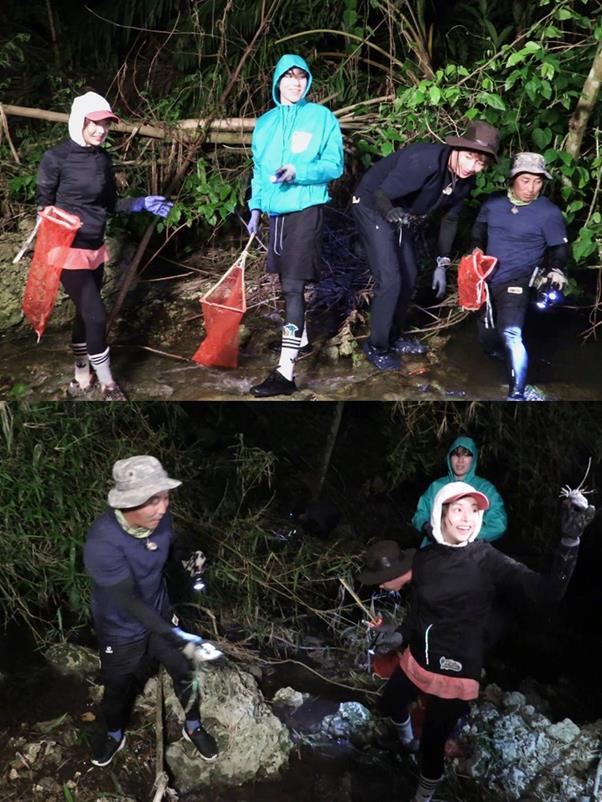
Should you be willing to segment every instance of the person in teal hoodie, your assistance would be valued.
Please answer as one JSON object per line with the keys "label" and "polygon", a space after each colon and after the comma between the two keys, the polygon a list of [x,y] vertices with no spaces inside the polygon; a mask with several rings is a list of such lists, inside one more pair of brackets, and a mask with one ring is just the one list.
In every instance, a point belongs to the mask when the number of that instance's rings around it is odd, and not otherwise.
{"label": "person in teal hoodie", "polygon": [[419,499],[416,512],[412,520],[412,525],[425,537],[420,546],[426,546],[430,541],[429,523],[433,502],[437,493],[442,487],[450,482],[460,481],[465,482],[486,495],[489,500],[489,508],[485,511],[482,525],[478,538],[487,541],[497,540],[504,534],[507,524],[507,516],[502,498],[492,483],[476,474],[478,451],[476,444],[471,437],[461,436],[454,440],[449,449],[447,457],[448,474],[432,482],[423,495]]}
{"label": "person in teal hoodie", "polygon": [[324,106],[305,100],[313,81],[307,62],[298,55],[286,54],[279,59],[273,76],[272,91],[275,107],[257,119],[252,140],[252,149],[254,166],[251,187],[249,233],[258,233],[262,211],[268,215],[269,225],[268,272],[279,274],[285,302],[285,321],[283,326],[279,364],[264,381],[249,390],[255,396],[289,395],[297,390],[294,378],[294,366],[300,350],[308,346],[304,295],[305,283],[319,278],[323,205],[329,201],[328,183],[342,175],[344,163],[342,136],[339,124],[333,113]]}

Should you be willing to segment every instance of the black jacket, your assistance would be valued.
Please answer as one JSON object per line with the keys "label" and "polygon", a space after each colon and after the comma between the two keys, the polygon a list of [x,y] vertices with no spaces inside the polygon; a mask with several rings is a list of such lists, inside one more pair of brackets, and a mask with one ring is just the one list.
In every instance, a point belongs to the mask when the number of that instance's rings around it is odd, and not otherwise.
{"label": "black jacket", "polygon": [[415,660],[424,668],[432,672],[449,676],[480,679],[489,610],[496,594],[501,591],[510,597],[517,605],[550,604],[560,600],[564,594],[576,563],[578,547],[569,547],[559,544],[551,571],[547,576],[533,571],[522,564],[503,554],[486,542],[477,540],[462,548],[454,548],[436,543],[418,551],[413,560],[413,595],[409,614],[401,630]]}
{"label": "black jacket", "polygon": [[135,198],[117,199],[115,180],[111,156],[100,147],[82,147],[69,138],[45,152],[38,170],[36,199],[38,207],[55,205],[80,217],[82,224],[71,247],[97,250],[103,243],[107,214],[116,211],[130,211]]}

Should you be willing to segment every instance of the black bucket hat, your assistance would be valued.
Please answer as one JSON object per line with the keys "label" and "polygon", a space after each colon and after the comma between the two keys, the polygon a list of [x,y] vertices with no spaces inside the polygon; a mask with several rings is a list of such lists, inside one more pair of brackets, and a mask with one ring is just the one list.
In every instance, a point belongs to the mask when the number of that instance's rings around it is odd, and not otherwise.
{"label": "black bucket hat", "polygon": [[411,569],[413,560],[416,550],[412,548],[404,550],[400,548],[399,544],[391,540],[382,540],[374,543],[367,549],[365,557],[365,566],[359,574],[359,581],[367,585],[379,584],[403,575]]}

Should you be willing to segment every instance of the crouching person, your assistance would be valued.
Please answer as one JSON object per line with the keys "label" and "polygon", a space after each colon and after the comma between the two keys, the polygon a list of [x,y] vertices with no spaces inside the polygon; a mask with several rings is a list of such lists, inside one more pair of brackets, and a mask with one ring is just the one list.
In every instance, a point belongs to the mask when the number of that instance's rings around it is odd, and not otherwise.
{"label": "crouching person", "polygon": [[[169,508],[169,493],[182,483],[170,477],[156,458],[144,454],[117,461],[113,468],[114,485],[108,496],[109,509],[94,521],[88,532],[84,548],[84,562],[92,584],[92,612],[99,645],[104,692],[101,706],[107,730],[93,751],[92,763],[98,766],[107,766],[125,744],[125,729],[129,712],[140,680],[146,676],[149,666],[160,662],[172,677],[175,692],[185,712],[184,737],[193,743],[202,758],[211,761],[218,757],[217,743],[200,722],[198,689],[192,682],[193,660],[212,659],[222,654],[200,637],[179,629],[169,601],[163,571],[173,546],[174,536]],[[187,562],[193,569],[196,564],[193,559]]]}
{"label": "crouching person", "polygon": [[[443,775],[445,743],[470,701],[478,697],[486,634],[483,623],[490,620],[490,608],[497,592],[502,591],[525,605],[551,604],[560,600],[564,594],[576,562],[581,534],[596,512],[579,493],[564,500],[561,523],[562,539],[557,547],[552,568],[548,575],[537,573],[495,549],[490,543],[477,539],[485,510],[489,507],[488,497],[465,482],[451,482],[440,489],[434,499],[431,512],[434,544],[415,553],[412,564],[412,597],[408,616],[396,633],[396,646],[402,651],[398,666],[385,686],[379,708],[394,721],[406,749],[413,750],[415,742],[408,707],[422,694],[427,703],[420,745],[420,776],[413,802],[430,802]],[[387,582],[395,584],[400,578],[391,577]],[[387,587],[378,577],[375,582]]]}

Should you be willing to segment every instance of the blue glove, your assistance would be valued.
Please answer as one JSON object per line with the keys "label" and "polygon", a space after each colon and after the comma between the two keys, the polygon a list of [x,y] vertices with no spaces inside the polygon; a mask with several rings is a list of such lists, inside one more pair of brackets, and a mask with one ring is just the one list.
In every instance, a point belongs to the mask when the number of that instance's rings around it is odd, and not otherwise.
{"label": "blue glove", "polygon": [[261,211],[257,209],[253,209],[248,223],[246,225],[249,235],[253,234],[257,235],[259,231],[261,223]]}
{"label": "blue glove", "polygon": [[132,212],[136,212],[147,211],[157,216],[165,218],[168,216],[173,207],[173,203],[169,201],[168,202],[164,196],[147,196],[136,198],[133,203],[131,209]]}
{"label": "blue glove", "polygon": [[446,288],[446,268],[452,261],[447,257],[437,257],[437,266],[433,272],[432,281],[432,289],[436,291],[436,298],[440,299],[444,297]]}
{"label": "blue glove", "polygon": [[200,646],[204,641],[202,637],[186,632],[177,627],[172,628],[172,633],[180,639],[188,643],[192,643],[198,646]]}
{"label": "blue glove", "polygon": [[285,164],[277,169],[271,179],[273,183],[292,183],[296,176],[296,172],[294,166],[290,164]]}
{"label": "blue glove", "polygon": [[400,207],[393,207],[388,210],[385,216],[386,221],[393,224],[402,223],[407,220],[408,216],[408,212],[404,209]]}

